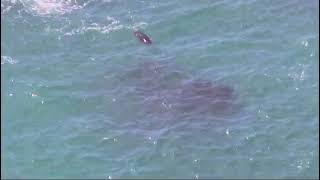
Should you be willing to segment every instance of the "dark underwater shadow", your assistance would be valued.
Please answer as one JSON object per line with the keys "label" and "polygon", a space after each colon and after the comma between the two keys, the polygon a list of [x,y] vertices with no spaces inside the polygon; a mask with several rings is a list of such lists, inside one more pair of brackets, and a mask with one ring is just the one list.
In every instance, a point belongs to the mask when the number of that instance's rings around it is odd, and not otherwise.
{"label": "dark underwater shadow", "polygon": [[185,125],[196,122],[203,125],[212,123],[219,124],[229,123],[234,120],[233,116],[240,110],[240,106],[237,100],[237,94],[232,86],[224,84],[214,83],[208,80],[193,78],[192,74],[188,73],[172,62],[164,61],[154,61],[150,60],[140,62],[133,66],[129,67],[117,76],[117,80],[118,93],[126,96],[130,105],[130,109],[121,108],[122,114],[125,118],[123,126],[134,126],[137,128],[150,129],[154,128],[156,129],[179,125]]}

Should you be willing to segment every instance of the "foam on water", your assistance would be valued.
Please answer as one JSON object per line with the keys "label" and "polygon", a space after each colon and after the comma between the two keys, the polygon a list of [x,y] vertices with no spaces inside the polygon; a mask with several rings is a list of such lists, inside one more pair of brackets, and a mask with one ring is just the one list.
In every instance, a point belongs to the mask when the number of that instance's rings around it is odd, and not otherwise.
{"label": "foam on water", "polygon": [[8,63],[11,64],[16,64],[18,61],[15,60],[9,56],[1,56],[1,65]]}

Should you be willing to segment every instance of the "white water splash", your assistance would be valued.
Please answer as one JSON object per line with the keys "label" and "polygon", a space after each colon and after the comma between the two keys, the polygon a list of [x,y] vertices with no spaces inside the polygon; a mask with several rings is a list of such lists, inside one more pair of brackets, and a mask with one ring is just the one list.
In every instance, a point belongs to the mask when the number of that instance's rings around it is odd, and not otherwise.
{"label": "white water splash", "polygon": [[53,15],[61,15],[66,13],[70,13],[72,11],[77,9],[81,9],[85,7],[89,4],[95,1],[100,1],[98,0],[89,0],[85,2],[81,3],[78,3],[77,0],[1,0],[1,14],[3,15],[7,13],[16,5],[20,4],[23,6],[23,10],[29,13],[36,15],[44,16]]}
{"label": "white water splash", "polygon": [[1,56],[1,65],[9,63],[10,64],[15,64],[18,62],[9,56]]}
{"label": "white water splash", "polygon": [[34,13],[38,15],[42,15],[59,14],[61,15],[62,14],[68,13],[76,9],[79,9],[83,7],[79,5],[78,5],[74,2],[71,0],[26,0],[20,2],[22,3],[28,12]]}
{"label": "white water splash", "polygon": [[294,80],[295,81],[304,81],[306,78],[306,70],[308,69],[308,65],[298,64],[298,67],[294,67],[290,68],[289,69],[288,77]]}
{"label": "white water splash", "polygon": [[69,12],[70,12],[75,9],[81,8],[82,7],[76,4],[76,0],[72,1],[73,0],[1,0],[1,14],[3,15],[8,13],[14,6],[18,5],[22,5],[22,10],[23,10],[31,14],[38,15],[43,16],[41,15],[59,14],[63,14]]}

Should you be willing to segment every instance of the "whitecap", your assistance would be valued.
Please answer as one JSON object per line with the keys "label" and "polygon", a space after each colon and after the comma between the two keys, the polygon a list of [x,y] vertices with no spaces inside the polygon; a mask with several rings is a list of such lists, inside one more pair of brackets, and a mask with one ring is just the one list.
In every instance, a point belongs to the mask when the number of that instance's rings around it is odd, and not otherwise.
{"label": "whitecap", "polygon": [[21,0],[21,2],[23,5],[26,11],[32,14],[37,15],[43,16],[52,15],[61,15],[63,14],[72,12],[74,10],[83,8],[84,5],[81,5],[77,4],[76,0]]}

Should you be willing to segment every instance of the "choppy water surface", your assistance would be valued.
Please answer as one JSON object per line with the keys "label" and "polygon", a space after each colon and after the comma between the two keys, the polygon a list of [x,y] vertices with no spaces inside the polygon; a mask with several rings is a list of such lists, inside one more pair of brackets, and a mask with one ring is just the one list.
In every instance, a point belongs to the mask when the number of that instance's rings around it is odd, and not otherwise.
{"label": "choppy water surface", "polygon": [[[1,178],[207,178],[318,178],[319,168],[319,74],[319,28],[319,2],[315,0],[231,1],[155,0],[151,1],[135,0],[70,0],[66,1],[52,0],[1,0]],[[140,29],[152,38],[153,43],[150,47],[141,43],[133,36],[133,29]]]}

